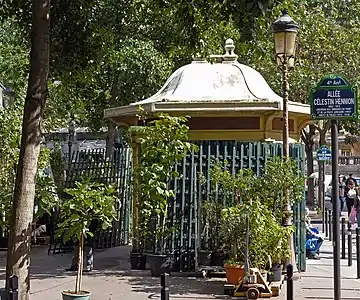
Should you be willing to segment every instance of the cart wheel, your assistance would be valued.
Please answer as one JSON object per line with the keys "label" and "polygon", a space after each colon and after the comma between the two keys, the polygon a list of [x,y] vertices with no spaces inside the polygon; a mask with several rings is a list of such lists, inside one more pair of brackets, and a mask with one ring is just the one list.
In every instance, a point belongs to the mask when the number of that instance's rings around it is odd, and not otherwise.
{"label": "cart wheel", "polygon": [[202,277],[205,278],[207,277],[208,272],[206,270],[202,270]]}
{"label": "cart wheel", "polygon": [[260,295],[260,293],[258,289],[256,288],[249,288],[247,291],[247,299],[256,299],[254,300],[258,299],[258,298]]}

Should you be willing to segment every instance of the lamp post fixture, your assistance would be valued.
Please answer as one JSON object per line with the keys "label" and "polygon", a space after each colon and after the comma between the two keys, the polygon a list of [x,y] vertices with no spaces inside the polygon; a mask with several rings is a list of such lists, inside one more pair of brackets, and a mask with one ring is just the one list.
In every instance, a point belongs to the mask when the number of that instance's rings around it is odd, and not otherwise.
{"label": "lamp post fixture", "polygon": [[[289,15],[286,8],[282,13],[282,14],[273,24],[273,29],[275,44],[275,52],[276,62],[278,66],[282,71],[283,107],[283,156],[285,160],[289,160],[289,125],[288,112],[289,90],[289,81],[288,74],[290,69],[294,68],[296,43],[296,38],[299,26]],[[287,188],[284,192],[284,197],[285,195],[283,210],[284,213],[283,226],[288,227],[292,225],[292,210],[289,197],[289,191]],[[295,256],[293,234],[291,234],[289,240],[289,245],[291,252],[291,258],[289,263],[293,265],[295,271],[297,271]]]}

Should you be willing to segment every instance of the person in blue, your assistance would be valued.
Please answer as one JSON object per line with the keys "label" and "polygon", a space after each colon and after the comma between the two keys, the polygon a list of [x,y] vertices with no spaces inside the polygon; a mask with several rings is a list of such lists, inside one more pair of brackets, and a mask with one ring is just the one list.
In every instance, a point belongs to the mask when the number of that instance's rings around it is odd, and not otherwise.
{"label": "person in blue", "polygon": [[311,227],[311,220],[309,216],[309,210],[310,209],[306,208],[306,252],[307,258],[312,259],[320,259],[319,252],[320,254],[320,249],[323,243],[323,239],[321,235],[319,234],[319,230],[316,228]]}

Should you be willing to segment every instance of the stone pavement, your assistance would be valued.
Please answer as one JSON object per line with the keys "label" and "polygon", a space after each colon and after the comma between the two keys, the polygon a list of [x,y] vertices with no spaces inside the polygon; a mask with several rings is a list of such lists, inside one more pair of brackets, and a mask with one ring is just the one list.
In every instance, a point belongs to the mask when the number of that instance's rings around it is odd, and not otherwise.
{"label": "stone pavement", "polygon": [[[122,299],[133,300],[160,299],[160,293],[159,278],[152,278],[148,271],[131,271],[128,260],[130,247],[118,247],[95,252],[95,272],[88,274],[84,274],[83,289],[91,291],[93,300],[118,300]],[[32,249],[31,278],[31,300],[56,299],[61,299],[61,290],[73,289],[75,281],[75,273],[68,273],[63,270],[69,266],[72,257],[71,253],[67,254],[47,255],[47,248],[39,247]],[[326,300],[333,299],[333,282],[332,245],[327,239],[322,247],[321,260],[307,260],[307,272],[301,274],[300,278],[294,282],[295,292],[295,300],[305,300],[309,299]],[[229,298],[223,295],[224,278],[201,279],[191,274],[174,274],[170,279],[170,287],[171,299],[177,300],[194,299],[224,299]],[[360,299],[360,280],[356,279],[356,264],[355,247],[353,247],[353,267],[347,267],[347,259],[341,261],[342,300]],[[0,272],[1,286],[4,282],[5,262],[5,252],[0,252]],[[284,288],[280,296],[272,299],[277,300],[286,300],[286,288]]]}
{"label": "stone pavement", "polygon": [[[130,247],[118,247],[95,253],[95,272],[84,275],[83,284],[83,289],[92,292],[92,300],[118,300],[122,299],[131,300],[160,299],[160,279],[151,277],[148,271],[131,271],[128,260]],[[67,254],[47,255],[47,248],[40,248],[32,248],[31,277],[31,300],[57,299],[61,300],[61,291],[75,288],[75,273],[68,273],[63,270],[68,267],[72,257],[71,253]],[[171,299],[181,300],[190,299],[226,299],[227,297],[223,295],[223,290],[224,278],[217,278],[205,279],[193,276],[195,274],[172,274],[170,281],[170,287]],[[5,252],[0,252],[0,278],[3,284],[5,269]],[[271,299],[282,300],[285,298],[277,297]]]}
{"label": "stone pavement", "polygon": [[[301,273],[301,278],[294,283],[295,291],[295,300],[315,299],[320,300],[327,300],[334,299],[333,294],[333,254],[332,243],[326,239],[321,249],[321,260],[307,260],[307,269],[305,273]],[[347,259],[341,260],[341,278],[342,300],[360,299],[360,279],[356,279],[356,264],[355,239],[353,234],[353,262],[352,267],[348,267]]]}

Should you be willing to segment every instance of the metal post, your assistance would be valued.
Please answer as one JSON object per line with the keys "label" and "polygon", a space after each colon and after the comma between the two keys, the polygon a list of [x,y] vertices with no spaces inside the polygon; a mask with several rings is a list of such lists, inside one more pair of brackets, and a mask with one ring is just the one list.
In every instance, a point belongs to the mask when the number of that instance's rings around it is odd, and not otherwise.
{"label": "metal post", "polygon": [[[323,161],[319,161],[318,164],[318,172],[319,176],[318,189],[318,205],[320,209],[325,207],[324,202],[325,197],[324,192],[325,194],[324,181],[324,174],[325,162]],[[320,146],[322,146],[321,143]]]}
{"label": "metal post", "polygon": [[339,178],[338,163],[338,124],[337,120],[331,120],[331,141],[332,163],[332,193],[333,221],[333,239],[333,263],[334,293],[334,300],[341,300],[341,276],[340,253],[340,225],[338,221],[340,208],[340,204],[338,200],[339,196],[339,183],[338,176]]}
{"label": "metal post", "polygon": [[322,214],[322,232],[325,233],[326,229],[325,230],[326,222],[326,214],[325,203],[322,209],[321,216]]}
{"label": "metal post", "polygon": [[287,298],[285,299],[290,300],[294,300],[293,283],[293,267],[290,263],[288,266],[287,264]]}
{"label": "metal post", "polygon": [[346,222],[344,217],[342,217],[341,220],[341,229],[342,245],[341,254],[341,258],[344,259],[346,258]]}
{"label": "metal post", "polygon": [[325,236],[328,237],[328,211],[329,210],[325,209]]}
{"label": "metal post", "polygon": [[169,274],[165,273],[163,274],[161,274],[161,300],[169,300]]}
{"label": "metal post", "polygon": [[[283,79],[282,83],[283,87],[283,141],[283,154],[284,160],[289,160],[289,119],[288,113],[289,91],[289,70],[288,66],[289,58],[286,54],[283,57],[282,67]],[[293,213],[290,201],[290,194],[288,188],[284,192],[285,199],[283,207],[283,216],[284,214],[283,223],[283,227],[287,228],[292,226],[292,221]],[[293,265],[294,272],[298,272],[296,263],[294,243],[294,235],[290,233],[288,241],[289,247],[291,254],[289,261],[289,263]]]}
{"label": "metal post", "polygon": [[348,237],[348,266],[352,266],[352,237],[351,226],[352,226],[350,221],[348,221],[348,233],[347,231]]}
{"label": "metal post", "polygon": [[357,279],[360,279],[360,228],[358,228],[360,227],[356,228],[356,251],[357,267]]}
{"label": "metal post", "polygon": [[18,300],[18,277],[14,275],[9,278],[9,300]]}
{"label": "metal post", "polygon": [[328,215],[329,232],[329,237],[328,235],[329,241],[332,241],[333,221],[332,223],[333,219],[332,221],[333,217],[333,213],[330,209]]}

